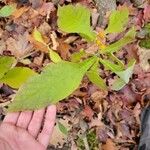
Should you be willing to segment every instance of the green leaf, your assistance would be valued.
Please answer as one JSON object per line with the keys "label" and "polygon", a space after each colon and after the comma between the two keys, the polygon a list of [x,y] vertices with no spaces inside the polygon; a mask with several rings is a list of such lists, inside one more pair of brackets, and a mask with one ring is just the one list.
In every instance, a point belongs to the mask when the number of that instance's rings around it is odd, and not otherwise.
{"label": "green leaf", "polygon": [[2,76],[4,77],[0,79],[0,82],[3,83],[7,84],[12,87],[17,89],[18,88],[28,79],[32,76],[36,74],[35,72],[28,68],[24,67],[16,67],[12,69],[7,72],[6,75]]}
{"label": "green leaf", "polygon": [[9,70],[12,66],[15,61],[15,58],[14,57],[4,56],[0,56],[0,80],[4,75],[5,73],[9,71]]}
{"label": "green leaf", "polygon": [[60,56],[57,54],[59,53],[57,53],[51,49],[49,49],[49,54],[50,58],[54,63],[58,63],[59,62],[62,60]]}
{"label": "green leaf", "polygon": [[139,46],[142,47],[149,49],[150,49],[150,23],[149,23],[145,25],[139,33],[138,31],[139,36],[142,36],[140,35],[144,36],[144,39],[141,39],[139,43]]}
{"label": "green leaf", "polygon": [[118,78],[118,80],[117,78],[111,87],[112,90],[118,91],[123,88],[126,84],[127,83],[123,82],[125,81],[120,78]]}
{"label": "green leaf", "polygon": [[126,70],[117,72],[115,73],[126,83],[128,83],[130,78],[132,75],[133,71],[136,61],[133,59],[129,62],[128,67]]}
{"label": "green leaf", "polygon": [[45,45],[47,44],[45,43],[41,33],[38,31],[36,27],[35,27],[32,33],[33,38],[37,41],[44,44]]}
{"label": "green leaf", "polygon": [[116,42],[112,44],[111,44],[104,49],[104,52],[111,53],[117,52],[119,50],[124,46],[134,41],[135,39],[136,31],[134,27],[130,29],[123,38]]}
{"label": "green leaf", "polygon": [[67,135],[68,134],[68,130],[67,129],[62,123],[58,122],[58,126],[60,131],[64,134]]}
{"label": "green leaf", "polygon": [[116,57],[113,53],[109,53],[111,54],[109,55],[111,59],[115,62],[123,69],[125,69],[125,67],[122,61]]}
{"label": "green leaf", "polygon": [[104,60],[100,59],[100,61],[105,67],[113,72],[117,75],[126,83],[128,83],[131,76],[133,72],[134,66],[136,61],[134,59],[129,62],[128,67],[126,70],[122,70],[122,68],[118,65],[114,64],[108,60]]}
{"label": "green leaf", "polygon": [[78,52],[76,52],[71,55],[71,61],[74,62],[80,62],[83,56],[86,56],[86,54],[84,50],[82,49]]}
{"label": "green leaf", "polygon": [[101,63],[105,66],[105,69],[110,70],[113,72],[123,71],[123,70],[122,66],[115,64],[108,60],[102,59],[101,58],[99,59]]}
{"label": "green leaf", "polygon": [[100,88],[106,90],[107,88],[105,81],[101,78],[98,71],[99,63],[98,61],[96,62],[95,63],[86,74],[90,81]]}
{"label": "green leaf", "polygon": [[74,6],[72,5],[62,6],[61,8],[59,5],[57,15],[58,15],[58,19],[57,24],[58,22],[58,27],[63,31],[69,33],[77,33],[84,37],[85,38],[92,41],[93,40],[95,40],[96,36],[97,35],[93,32],[91,27],[90,26],[90,11],[86,7],[79,4],[78,4]]}
{"label": "green leaf", "polygon": [[150,38],[145,38],[147,39],[143,39],[139,42],[139,46],[142,47],[149,49],[150,49]]}
{"label": "green leaf", "polygon": [[111,88],[112,90],[116,90],[117,91],[124,87],[129,81],[130,77],[131,77],[133,72],[134,66],[136,62],[133,58],[128,64],[128,68],[126,70],[118,72],[114,72],[121,78],[116,79],[116,80],[113,84]]}
{"label": "green leaf", "polygon": [[140,32],[137,33],[142,34],[142,36],[146,36],[149,37],[150,35],[150,23],[147,24],[142,28]]}
{"label": "green leaf", "polygon": [[0,10],[0,17],[10,17],[8,16],[12,15],[12,13],[16,10],[15,6],[11,5],[9,5],[2,7]]}
{"label": "green leaf", "polygon": [[128,23],[129,11],[127,7],[125,7],[120,10],[116,10],[112,11],[112,12],[109,19],[109,23],[107,29],[104,31],[107,33],[118,33],[123,31],[126,24]]}
{"label": "green leaf", "polygon": [[150,23],[149,23],[145,25],[144,28],[147,32],[148,33],[150,33]]}
{"label": "green leaf", "polygon": [[75,63],[63,61],[61,61],[55,64],[52,63],[46,67],[43,71],[41,75],[37,75],[32,77],[21,87],[16,95],[12,104],[10,104],[9,111],[14,111],[33,110],[38,109],[46,106],[53,103],[56,103],[70,95],[73,91],[77,89],[80,84],[83,77],[87,70],[92,66],[95,61],[95,57],[93,57],[86,60],[81,63]]}

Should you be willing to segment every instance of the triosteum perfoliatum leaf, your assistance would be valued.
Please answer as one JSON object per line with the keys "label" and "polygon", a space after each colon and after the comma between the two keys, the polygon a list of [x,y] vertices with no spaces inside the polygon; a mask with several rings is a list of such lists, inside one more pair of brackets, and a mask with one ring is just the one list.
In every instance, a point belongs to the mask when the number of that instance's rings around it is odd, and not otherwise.
{"label": "triosteum perfoliatum leaf", "polygon": [[40,75],[36,75],[30,78],[19,90],[15,97],[13,102],[9,107],[9,111],[14,111],[33,110],[38,109],[46,106],[53,103],[56,103],[70,95],[73,91],[77,89],[84,75],[88,69],[92,66],[95,61],[95,57],[92,57],[80,63],[75,63],[63,61],[59,62],[55,64],[52,63],[46,67]]}
{"label": "triosteum perfoliatum leaf", "polygon": [[70,5],[59,7],[58,10],[57,14],[58,16],[58,21],[57,21],[59,29],[65,32],[70,33],[77,33],[81,35],[83,37],[87,39],[92,41],[95,40],[96,36],[96,35],[92,30],[91,26],[90,25],[90,13],[89,9],[84,6],[78,4],[76,5]]}

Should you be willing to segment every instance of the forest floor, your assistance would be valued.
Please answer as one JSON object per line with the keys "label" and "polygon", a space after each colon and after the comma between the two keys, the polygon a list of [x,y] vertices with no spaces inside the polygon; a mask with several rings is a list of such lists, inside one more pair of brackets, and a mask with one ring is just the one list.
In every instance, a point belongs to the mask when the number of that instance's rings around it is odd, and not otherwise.
{"label": "forest floor", "polygon": [[[150,44],[143,48],[139,47],[139,42],[148,36],[143,27],[150,22],[150,4],[149,0],[94,0],[44,0],[0,0],[0,8],[7,4],[15,3],[18,7],[12,17],[0,18],[0,55],[5,55],[14,56],[21,61],[16,65],[21,66],[26,66],[37,72],[41,71],[43,67],[47,65],[50,61],[49,57],[45,50],[42,50],[41,45],[35,44],[28,37],[36,27],[41,33],[55,51],[60,55],[63,60],[69,61],[72,54],[81,50],[79,49],[84,49],[86,53],[94,53],[98,50],[96,45],[86,41],[77,34],[62,34],[57,26],[57,13],[58,5],[62,6],[63,5],[79,3],[89,8],[92,13],[91,20],[91,25],[94,30],[99,31],[106,28],[108,24],[108,17],[110,12],[122,6],[126,6],[129,10],[130,14],[128,28],[134,25],[137,30],[136,40],[130,44],[126,45],[116,54],[119,59],[126,63],[132,58],[136,58],[136,64],[130,82],[119,91],[107,90],[102,90],[92,83],[85,77],[82,82],[79,88],[67,98],[57,104],[57,121],[61,123],[68,131],[67,135],[60,131],[57,125],[55,127],[49,149],[64,150],[88,149],[93,150],[97,150],[101,149],[106,150],[136,150],[138,146],[140,134],[140,115],[144,107],[149,105],[150,95],[150,66],[149,62],[150,58]],[[0,84],[0,106],[1,120],[3,119],[7,105],[11,99],[15,90],[4,84]],[[111,84],[114,79],[114,74],[106,70],[101,70],[101,73],[105,78],[107,85]],[[118,40],[123,34],[114,34],[109,36],[109,43],[112,43]]]}

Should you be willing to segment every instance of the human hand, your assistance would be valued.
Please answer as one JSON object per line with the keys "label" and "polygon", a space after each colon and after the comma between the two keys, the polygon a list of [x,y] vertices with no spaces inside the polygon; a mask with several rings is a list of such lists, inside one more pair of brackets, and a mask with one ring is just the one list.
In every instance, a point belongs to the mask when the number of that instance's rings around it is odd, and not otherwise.
{"label": "human hand", "polygon": [[46,150],[52,133],[55,122],[56,114],[56,106],[52,105],[47,108],[48,109],[43,109],[32,112],[33,111],[29,111],[18,113],[11,113],[7,115],[6,116],[4,120],[0,126],[0,150]]}

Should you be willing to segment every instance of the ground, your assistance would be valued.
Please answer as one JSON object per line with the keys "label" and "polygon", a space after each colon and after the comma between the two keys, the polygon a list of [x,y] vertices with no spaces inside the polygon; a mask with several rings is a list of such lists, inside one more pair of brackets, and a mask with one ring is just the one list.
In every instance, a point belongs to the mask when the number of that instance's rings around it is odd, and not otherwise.
{"label": "ground", "polygon": [[[51,62],[51,61],[47,52],[42,46],[34,42],[30,37],[32,32],[35,27],[41,32],[46,42],[50,44],[51,48],[56,51],[60,55],[62,59],[70,61],[70,58],[73,53],[78,52],[82,47],[87,53],[94,54],[97,50],[97,45],[90,43],[83,39],[77,34],[67,34],[60,31],[57,26],[57,13],[58,5],[63,5],[80,3],[89,8],[92,13],[91,20],[92,27],[97,31],[105,29],[108,23],[108,17],[113,9],[123,6],[129,7],[130,15],[128,26],[129,28],[134,24],[137,30],[136,40],[122,48],[122,50],[117,53],[117,57],[127,64],[128,60],[132,58],[136,58],[136,65],[135,65],[132,77],[127,85],[118,91],[108,90],[109,91],[102,90],[93,84],[85,76],[80,87],[67,98],[57,104],[57,121],[64,125],[67,130],[68,130],[67,135],[61,132],[57,125],[55,128],[52,140],[51,139],[49,149],[66,150],[86,149],[95,150],[101,149],[108,150],[114,150],[118,149],[123,150],[136,150],[138,146],[140,135],[140,115],[143,108],[149,105],[150,95],[150,67],[149,63],[150,57],[150,53],[149,48],[142,48],[138,45],[141,40],[145,39],[147,35],[144,31],[143,27],[150,22],[150,4],[149,0],[111,0],[107,1],[101,0],[51,0],[53,1],[47,0],[0,0],[0,8],[7,4],[13,4],[17,5],[17,9],[12,16],[0,18],[0,55],[15,56],[19,62],[16,66],[26,66],[37,72],[41,72],[42,68]],[[3,119],[8,105],[13,96],[16,91],[7,85],[3,84],[0,84],[0,108],[1,120]],[[99,71],[106,82],[108,86],[114,81],[114,73],[102,69],[102,66]],[[123,33],[118,34],[114,34],[108,37],[108,44],[116,41],[121,37]]]}

